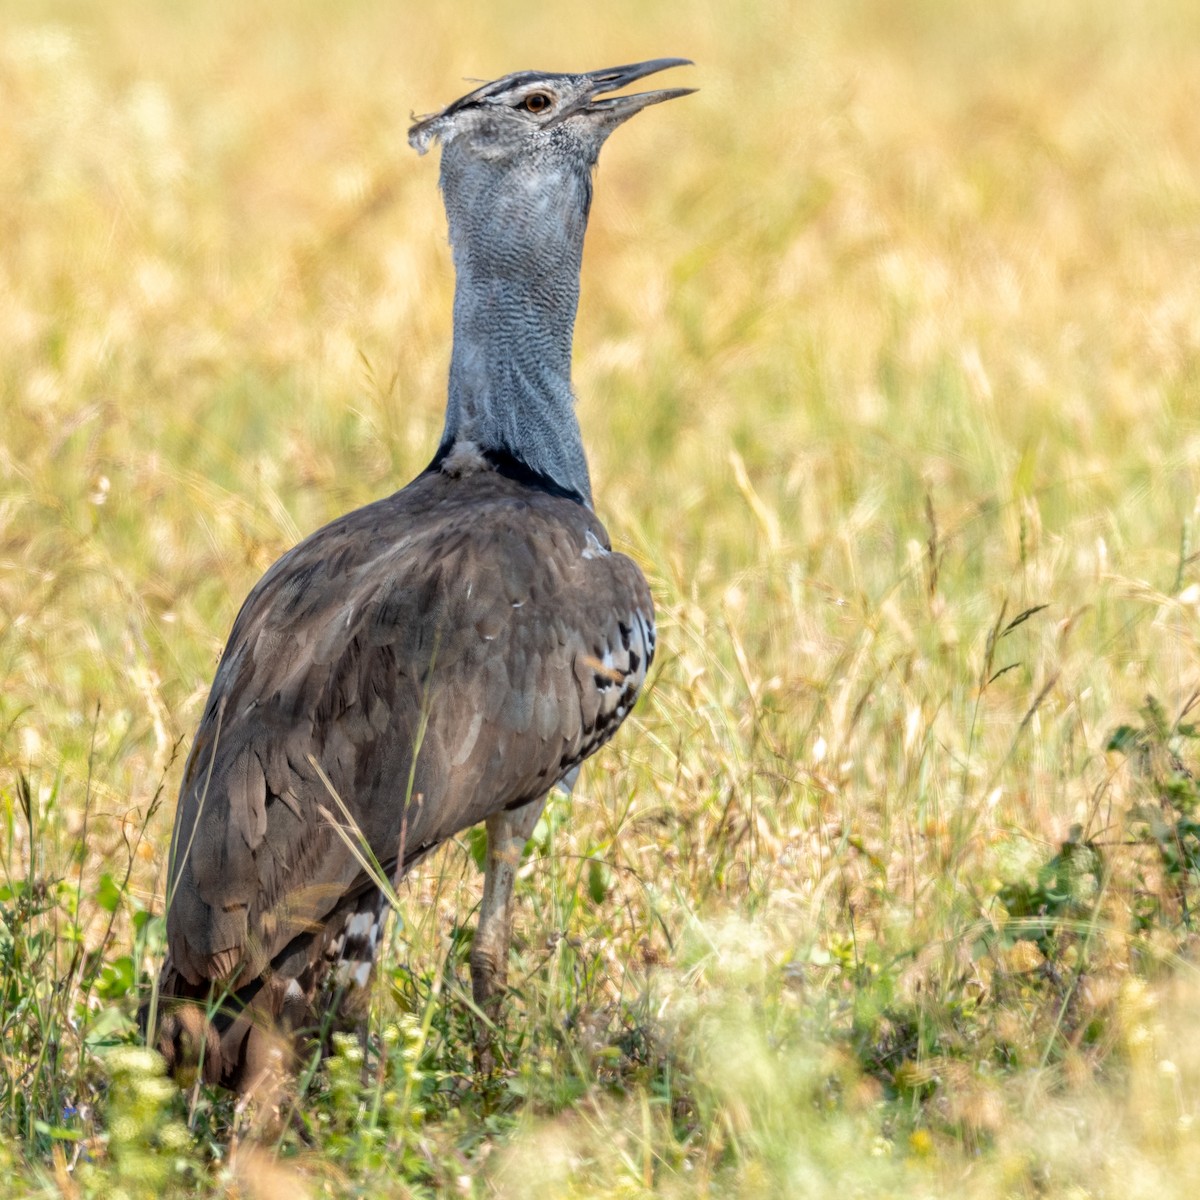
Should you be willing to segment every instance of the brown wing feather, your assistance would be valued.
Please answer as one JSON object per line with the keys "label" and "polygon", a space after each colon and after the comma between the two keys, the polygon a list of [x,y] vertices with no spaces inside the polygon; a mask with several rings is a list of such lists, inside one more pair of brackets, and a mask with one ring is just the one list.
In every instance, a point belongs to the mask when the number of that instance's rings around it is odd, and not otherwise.
{"label": "brown wing feather", "polygon": [[365,886],[360,866],[319,813],[332,802],[309,756],[319,762],[383,864],[400,869],[468,825],[542,795],[613,734],[633,703],[653,653],[653,609],[644,579],[632,560],[610,551],[604,528],[586,508],[486,472],[451,480],[436,473],[317,532],[274,565],[249,596],[231,632],[185,773],[174,833],[168,930],[170,966],[188,982],[251,980]]}

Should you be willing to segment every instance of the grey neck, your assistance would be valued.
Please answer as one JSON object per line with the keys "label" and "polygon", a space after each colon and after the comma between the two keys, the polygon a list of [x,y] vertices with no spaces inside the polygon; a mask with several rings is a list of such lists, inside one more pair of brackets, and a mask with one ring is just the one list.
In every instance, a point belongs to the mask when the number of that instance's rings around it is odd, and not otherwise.
{"label": "grey neck", "polygon": [[590,173],[570,163],[523,163],[502,167],[458,158],[449,146],[443,154],[442,181],[456,268],[453,345],[445,426],[439,456],[471,443],[485,458],[514,465],[531,478],[591,505],[590,481],[571,388],[571,359],[583,242],[590,199]]}

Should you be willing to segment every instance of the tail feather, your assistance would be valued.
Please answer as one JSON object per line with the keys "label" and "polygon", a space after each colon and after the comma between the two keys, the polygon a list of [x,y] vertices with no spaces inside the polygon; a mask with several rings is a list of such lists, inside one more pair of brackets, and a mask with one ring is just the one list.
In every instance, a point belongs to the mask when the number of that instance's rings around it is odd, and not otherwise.
{"label": "tail feather", "polygon": [[[365,1009],[374,962],[382,939],[389,908],[382,894],[373,889],[347,901],[342,914],[335,914],[319,934],[303,934],[292,942],[260,977],[235,990],[218,983],[190,984],[167,955],[160,978],[158,1026],[153,1041],[174,1078],[187,1085],[199,1075],[205,1083],[222,1085],[239,1092],[260,1091],[268,1079],[272,1088],[295,1071],[298,1056],[313,1048],[314,1038],[330,1031],[329,1013],[333,1013],[333,1029],[355,1023]],[[141,1014],[143,1026],[149,1021],[146,1007]]]}
{"label": "tail feather", "polygon": [[362,895],[347,916],[339,931],[330,939],[325,956],[334,985],[341,988],[368,988],[379,947],[382,941],[388,908],[385,898],[377,889]]}

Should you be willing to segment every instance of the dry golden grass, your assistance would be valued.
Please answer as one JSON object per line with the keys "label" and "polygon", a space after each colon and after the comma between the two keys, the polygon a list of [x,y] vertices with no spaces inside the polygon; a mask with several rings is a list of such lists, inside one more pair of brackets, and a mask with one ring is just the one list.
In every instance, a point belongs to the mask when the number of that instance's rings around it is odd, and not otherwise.
{"label": "dry golden grass", "polygon": [[[31,1193],[278,1195],[366,1194],[571,1195],[1195,1195],[1200,1088],[1191,912],[1197,884],[1186,851],[1193,792],[1170,758],[1194,744],[1177,722],[1200,685],[1200,271],[1200,10],[1192,3],[799,3],[581,6],[211,3],[6,1],[0,37],[0,801],[3,1162]],[[452,280],[434,165],[406,147],[407,116],[457,96],[461,79],[531,66],[590,67],[666,54],[694,57],[698,96],[638,118],[604,151],[586,256],[575,378],[601,515],[653,578],[662,651],[646,702],[567,803],[553,804],[523,874],[510,1078],[496,1095],[472,1095],[458,990],[477,877],[464,841],[401,889],[409,908],[380,991],[380,1044],[404,1047],[387,1088],[364,1100],[349,1049],[313,1087],[309,1141],[248,1149],[250,1119],[199,1093],[165,1110],[151,1085],[105,1090],[108,1043],[132,1041],[136,983],[152,969],[174,793],[185,749],[237,606],[263,569],[308,530],[405,482],[427,462],[441,427]],[[163,1178],[138,1173],[154,1144],[178,1156]],[[1143,732],[1128,754],[1107,749],[1121,724]]]}

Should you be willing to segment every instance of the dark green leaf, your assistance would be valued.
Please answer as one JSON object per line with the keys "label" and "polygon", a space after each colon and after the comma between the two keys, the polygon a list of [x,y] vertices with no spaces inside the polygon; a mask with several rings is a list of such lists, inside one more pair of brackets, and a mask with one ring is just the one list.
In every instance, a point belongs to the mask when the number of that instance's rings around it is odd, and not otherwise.
{"label": "dark green leaf", "polygon": [[606,864],[593,858],[589,863],[588,876],[588,893],[594,903],[601,904],[607,896],[609,890],[611,878],[611,872]]}
{"label": "dark green leaf", "polygon": [[486,829],[485,825],[477,825],[469,830],[465,835],[468,849],[473,860],[481,871],[485,869],[488,842]]}
{"label": "dark green leaf", "polygon": [[1129,725],[1121,725],[1111,734],[1105,746],[1106,750],[1128,754],[1139,745],[1143,738],[1142,731]]}

